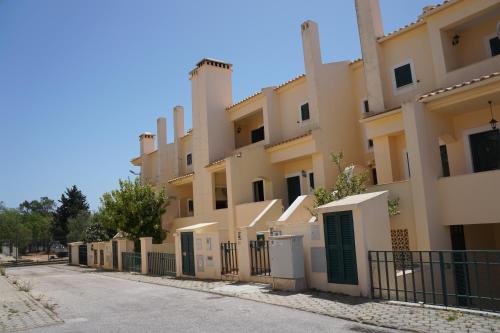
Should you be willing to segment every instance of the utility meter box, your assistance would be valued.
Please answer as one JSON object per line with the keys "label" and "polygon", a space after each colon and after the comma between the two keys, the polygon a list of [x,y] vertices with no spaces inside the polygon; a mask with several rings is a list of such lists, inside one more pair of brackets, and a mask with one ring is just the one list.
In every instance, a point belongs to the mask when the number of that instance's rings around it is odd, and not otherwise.
{"label": "utility meter box", "polygon": [[270,252],[271,274],[273,278],[296,279],[302,279],[305,277],[304,268],[304,260],[303,237],[302,235],[281,235],[279,236],[274,236],[270,237]]}

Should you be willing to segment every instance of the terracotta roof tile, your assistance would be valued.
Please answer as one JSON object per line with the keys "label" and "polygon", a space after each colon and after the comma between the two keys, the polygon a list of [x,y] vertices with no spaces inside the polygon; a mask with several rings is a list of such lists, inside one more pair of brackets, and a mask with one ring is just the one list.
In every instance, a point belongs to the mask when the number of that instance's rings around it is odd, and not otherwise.
{"label": "terracotta roof tile", "polygon": [[211,162],[205,166],[205,168],[220,164],[223,164],[221,163],[225,162],[225,158],[223,159],[222,159]]}
{"label": "terracotta roof tile", "polygon": [[227,107],[226,106],[226,110],[229,110],[235,107],[236,106],[241,104],[249,100],[262,94],[262,92],[257,92],[253,94],[244,98],[241,100]]}
{"label": "terracotta roof tile", "polygon": [[265,148],[267,149],[278,146],[284,144],[300,139],[311,135],[313,131],[309,131],[301,135],[288,139],[282,141],[274,144],[266,145]]}
{"label": "terracotta roof tile", "polygon": [[473,80],[463,82],[449,87],[437,89],[435,90],[422,95],[417,98],[417,101],[421,101],[427,98],[441,94],[450,91],[463,87],[467,86],[486,80],[496,77],[500,75],[500,72],[495,72],[488,75],[482,76],[478,78],[472,79]]}
{"label": "terracotta roof tile", "polygon": [[298,80],[306,76],[306,74],[301,74],[285,82],[278,85],[273,89],[276,90],[277,90],[281,88]]}
{"label": "terracotta roof tile", "polygon": [[186,178],[187,178],[194,175],[194,172],[192,172],[181,176],[175,177],[171,179],[168,180],[168,183],[172,183],[172,182]]}

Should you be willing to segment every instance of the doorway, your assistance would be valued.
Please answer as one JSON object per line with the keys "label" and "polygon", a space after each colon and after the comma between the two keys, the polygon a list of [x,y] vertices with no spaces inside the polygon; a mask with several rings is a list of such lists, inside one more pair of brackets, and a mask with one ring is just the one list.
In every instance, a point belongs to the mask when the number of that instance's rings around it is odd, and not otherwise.
{"label": "doorway", "polygon": [[293,176],[291,177],[287,177],[286,179],[287,183],[288,203],[289,207],[295,200],[295,199],[301,195],[301,191],[300,176]]}
{"label": "doorway", "polygon": [[194,259],[194,253],[193,232],[182,232],[181,235],[181,243],[182,265],[182,274],[184,275],[195,276]]}

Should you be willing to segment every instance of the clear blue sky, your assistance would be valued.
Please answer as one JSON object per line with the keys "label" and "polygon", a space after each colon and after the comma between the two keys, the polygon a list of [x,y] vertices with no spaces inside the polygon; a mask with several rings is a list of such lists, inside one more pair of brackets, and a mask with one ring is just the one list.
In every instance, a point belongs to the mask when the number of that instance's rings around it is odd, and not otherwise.
{"label": "clear blue sky", "polygon": [[[138,135],[145,130],[156,132],[156,117],[167,116],[170,142],[172,138],[171,108],[176,105],[185,105],[187,130],[191,125],[191,96],[188,73],[201,57],[212,57],[233,63],[233,97],[236,101],[264,87],[280,83],[304,72],[299,25],[306,19],[315,20],[319,25],[324,62],[359,58],[360,50],[353,1],[274,1],[264,0],[242,1],[166,1],[154,0],[140,1],[118,0],[0,0],[0,201],[14,208],[22,201],[47,196],[57,200],[65,188],[75,184],[84,192],[93,209],[98,207],[101,194],[116,187],[118,179],[129,177],[130,159],[139,153]],[[385,32],[391,31],[414,20],[424,5],[432,4],[433,0],[421,1],[381,0]]]}

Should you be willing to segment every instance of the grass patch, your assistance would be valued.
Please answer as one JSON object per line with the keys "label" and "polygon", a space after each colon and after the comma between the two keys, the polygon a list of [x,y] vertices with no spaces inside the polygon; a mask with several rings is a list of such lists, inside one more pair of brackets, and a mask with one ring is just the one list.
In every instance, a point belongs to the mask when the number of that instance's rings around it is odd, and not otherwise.
{"label": "grass patch", "polygon": [[32,290],[32,285],[31,281],[18,281],[17,285],[19,290],[24,292],[28,292]]}

